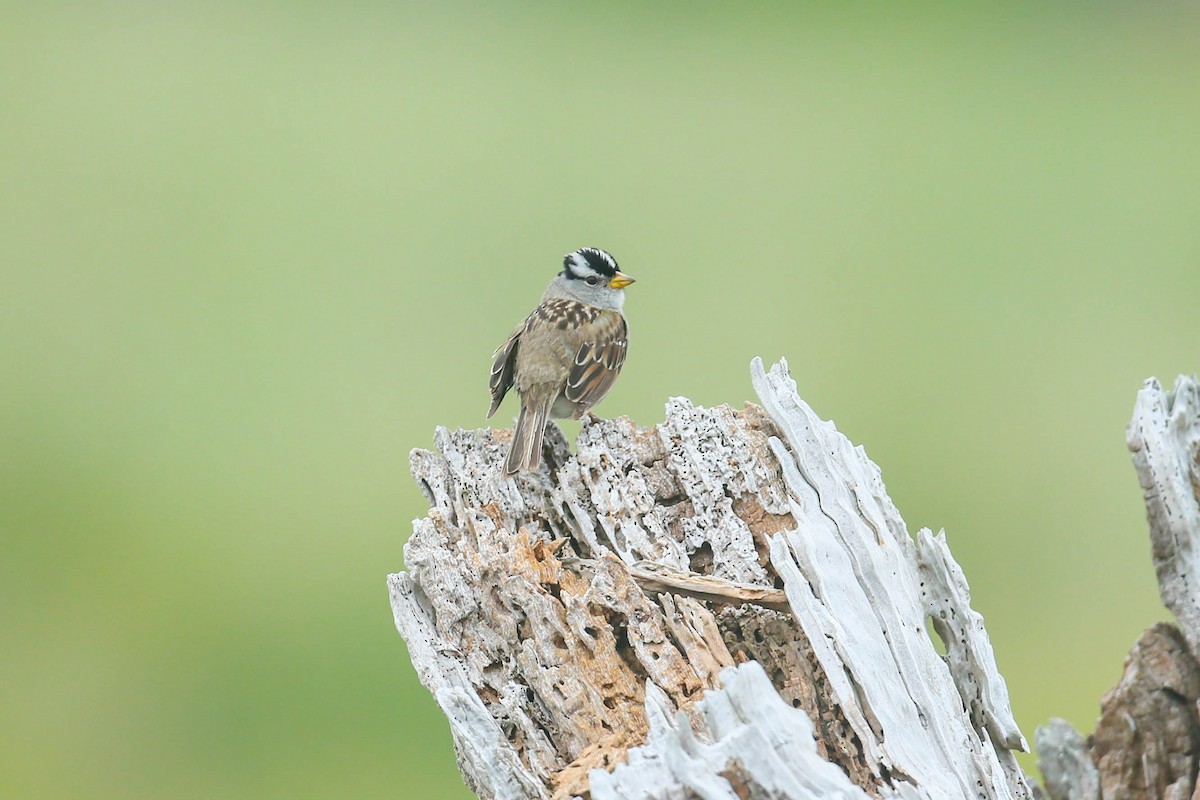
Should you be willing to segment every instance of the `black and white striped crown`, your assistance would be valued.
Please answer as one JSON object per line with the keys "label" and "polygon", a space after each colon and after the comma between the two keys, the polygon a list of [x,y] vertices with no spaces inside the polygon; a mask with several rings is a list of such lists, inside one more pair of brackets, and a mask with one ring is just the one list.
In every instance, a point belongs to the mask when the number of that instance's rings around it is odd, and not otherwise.
{"label": "black and white striped crown", "polygon": [[571,278],[583,279],[593,274],[608,278],[615,276],[619,268],[616,261],[611,254],[601,249],[592,247],[585,247],[567,254],[564,258],[563,263],[564,267],[563,274]]}

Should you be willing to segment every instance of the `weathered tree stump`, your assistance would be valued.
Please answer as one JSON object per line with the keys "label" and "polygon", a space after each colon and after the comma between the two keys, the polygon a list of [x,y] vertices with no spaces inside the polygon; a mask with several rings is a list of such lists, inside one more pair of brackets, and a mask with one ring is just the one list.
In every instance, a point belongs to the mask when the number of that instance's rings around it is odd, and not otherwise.
{"label": "weathered tree stump", "polygon": [[1197,773],[1200,762],[1200,669],[1196,657],[1200,643],[1200,384],[1195,377],[1179,377],[1169,393],[1153,378],[1139,392],[1127,438],[1147,509],[1153,559],[1162,600],[1179,625],[1159,624],[1144,632],[1127,657],[1121,682],[1103,698],[1096,731],[1086,740],[1062,719],[1037,730],[1037,747],[1048,794],[1055,800],[1188,800],[1199,796]]}
{"label": "weathered tree stump", "polygon": [[756,358],[751,377],[762,406],[701,408],[680,397],[668,402],[664,422],[645,430],[624,419],[585,423],[573,455],[551,425],[543,470],[507,480],[500,471],[509,431],[437,429],[435,451],[413,451],[412,471],[431,505],[404,549],[408,572],[388,576],[395,618],[420,678],[447,715],[465,782],[483,798],[930,798],[1029,798],[1033,793],[1012,752],[1025,749],[980,616],[970,608],[967,585],[942,536],[921,528],[914,540],[885,491],[877,466],[800,399],[783,361],[767,372]]}

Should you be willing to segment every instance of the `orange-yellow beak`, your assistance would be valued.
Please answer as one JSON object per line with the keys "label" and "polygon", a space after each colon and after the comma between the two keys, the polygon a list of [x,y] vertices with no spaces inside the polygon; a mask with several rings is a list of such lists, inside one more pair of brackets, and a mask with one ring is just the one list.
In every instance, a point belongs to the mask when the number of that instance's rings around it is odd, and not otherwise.
{"label": "orange-yellow beak", "polygon": [[610,288],[621,289],[635,282],[635,280],[619,271],[618,270],[610,281],[608,285]]}

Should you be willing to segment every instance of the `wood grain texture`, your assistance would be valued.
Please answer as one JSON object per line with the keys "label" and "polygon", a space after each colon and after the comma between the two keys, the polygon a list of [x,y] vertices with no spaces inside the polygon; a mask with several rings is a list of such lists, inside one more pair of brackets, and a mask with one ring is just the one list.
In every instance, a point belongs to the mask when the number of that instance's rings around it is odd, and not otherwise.
{"label": "wood grain texture", "polygon": [[1121,797],[1130,800],[1156,800],[1160,798],[1192,798],[1196,784],[1197,758],[1200,753],[1200,722],[1197,718],[1196,703],[1200,695],[1200,671],[1178,629],[1171,625],[1159,624],[1143,633],[1127,658],[1121,681],[1101,699],[1101,718],[1090,740],[1093,761],[1098,768],[1102,797]]}
{"label": "wood grain texture", "polygon": [[1194,377],[1179,376],[1172,392],[1167,392],[1156,379],[1149,379],[1138,394],[1132,419],[1127,431],[1127,442],[1143,493],[1149,525],[1153,559],[1163,603],[1173,613],[1194,654],[1200,647],[1200,382]]}
{"label": "wood grain texture", "polygon": [[1147,510],[1152,558],[1163,603],[1175,616],[1178,625],[1161,623],[1146,630],[1127,655],[1120,683],[1103,697],[1095,732],[1085,741],[1067,722],[1058,719],[1038,730],[1036,739],[1047,793],[1054,800],[1097,800],[1101,798],[1189,800],[1199,796],[1200,746],[1200,670],[1196,656],[1200,642],[1200,432],[1200,381],[1182,375],[1168,393],[1156,379],[1147,380],[1137,397],[1126,437]]}
{"label": "wood grain texture", "polygon": [[1043,775],[1045,793],[1053,800],[1100,800],[1099,776],[1086,741],[1069,722],[1060,718],[1052,718],[1047,724],[1038,728],[1035,735],[1036,748],[1038,755],[1038,766]]}
{"label": "wood grain texture", "polygon": [[[751,373],[762,406],[702,408],[681,397],[668,401],[665,421],[646,430],[623,419],[585,423],[572,456],[553,425],[547,432],[551,453],[540,471],[505,479],[500,471],[509,432],[437,429],[434,451],[413,451],[413,473],[431,505],[404,549],[407,571],[389,577],[394,615],[419,676],[447,714],[465,781],[484,798],[809,797],[1026,798],[1032,793],[1011,752],[1024,747],[980,617],[970,607],[965,579],[941,536],[923,529],[913,538],[886,493],[877,466],[801,401],[782,361],[768,372],[757,359]],[[930,618],[946,645],[943,657],[925,631]]]}

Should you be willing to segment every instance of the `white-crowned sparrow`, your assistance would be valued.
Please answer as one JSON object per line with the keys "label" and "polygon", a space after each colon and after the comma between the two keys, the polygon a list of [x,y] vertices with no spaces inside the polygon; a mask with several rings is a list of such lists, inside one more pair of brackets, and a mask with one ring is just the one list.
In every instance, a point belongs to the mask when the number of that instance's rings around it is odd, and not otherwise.
{"label": "white-crowned sparrow", "polygon": [[539,305],[512,333],[496,351],[490,379],[492,402],[487,417],[493,416],[509,388],[515,385],[522,404],[504,469],[505,475],[539,468],[544,430],[549,418],[579,418],[608,393],[625,361],[627,346],[627,327],[623,314],[624,288],[635,280],[620,272],[613,256],[598,248],[584,248],[565,255],[562,272],[549,284]]}

